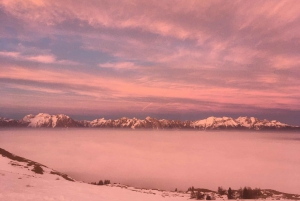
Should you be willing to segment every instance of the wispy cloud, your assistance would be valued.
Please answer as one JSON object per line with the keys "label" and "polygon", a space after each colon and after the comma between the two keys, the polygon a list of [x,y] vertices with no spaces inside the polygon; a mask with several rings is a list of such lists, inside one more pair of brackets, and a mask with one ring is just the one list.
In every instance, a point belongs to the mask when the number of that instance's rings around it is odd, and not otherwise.
{"label": "wispy cloud", "polygon": [[[128,99],[128,97],[145,97],[136,100],[141,103],[149,102],[152,97],[157,99],[146,106],[141,106],[141,110],[144,110],[152,104],[158,106],[150,108],[156,108],[165,103],[161,102],[165,97],[170,103],[172,99],[175,100],[172,104],[180,104],[176,106],[182,109],[204,109],[206,106],[196,103],[205,101],[207,103],[211,102],[211,104],[220,102],[219,107],[207,107],[214,110],[219,109],[225,110],[227,104],[236,104],[241,106],[246,105],[253,107],[275,108],[282,107],[284,103],[286,108],[298,107],[299,103],[296,101],[299,94],[295,97],[291,97],[276,91],[262,91],[248,90],[242,91],[232,88],[231,89],[219,87],[202,88],[201,90],[194,89],[193,87],[183,87],[179,85],[175,87],[167,87],[173,85],[173,83],[157,83],[154,85],[150,85],[146,82],[142,84],[138,84],[137,82],[124,79],[116,79],[112,76],[105,79],[101,79],[96,75],[92,75],[75,72],[68,70],[62,70],[59,72],[54,72],[46,70],[32,70],[16,67],[12,67],[4,73],[0,75],[0,78],[4,79],[21,80],[34,81],[33,86],[26,88],[26,90],[31,90],[36,91],[38,87],[34,87],[35,83],[39,83],[50,90],[60,90],[64,93],[71,93],[85,96],[87,102],[92,97],[116,101],[115,109],[119,107],[117,103],[120,101],[126,101],[130,105],[133,100]],[[187,101],[187,99],[181,99],[188,96],[190,100],[194,100],[194,102]],[[271,106],[269,102],[273,100],[275,100]],[[185,100],[187,104],[182,101],[178,102],[178,100]],[[227,94],[223,94],[225,90]],[[217,96],[213,95],[215,94],[220,94]]]}
{"label": "wispy cloud", "polygon": [[54,55],[50,54],[46,55],[47,54],[37,55],[24,55],[19,52],[0,52],[0,56],[14,58],[12,59],[21,60],[30,61],[35,62],[49,64],[54,64],[71,65],[78,65],[79,63],[73,61],[65,60],[58,60]]}
{"label": "wispy cloud", "polygon": [[143,109],[142,107],[142,111],[143,111],[147,108],[153,104],[154,103],[151,103],[147,104]]}
{"label": "wispy cloud", "polygon": [[[179,111],[204,110],[227,111],[226,106],[232,104],[231,110],[244,110],[248,108],[282,108],[299,111],[299,86],[300,22],[299,1],[274,1],[270,0],[262,1],[230,1],[226,2],[217,0],[207,1],[160,1],[156,0],[108,1],[87,1],[32,0],[28,1],[14,0],[2,0],[0,4],[1,42],[0,52],[1,62],[1,78],[14,80],[16,85],[18,80],[32,81],[26,90],[35,89],[42,83],[47,83],[48,90],[59,90],[60,86],[64,94],[72,95],[75,100],[78,95],[79,104],[90,100],[111,100],[105,103],[108,107],[125,109],[132,104],[137,105],[137,110],[142,111],[170,111],[175,109]],[[60,96],[61,101],[66,99]],[[148,100],[155,97],[154,101]]]}
{"label": "wispy cloud", "polygon": [[132,69],[136,69],[139,67],[137,66],[132,62],[116,62],[114,63],[102,63],[98,65],[99,67],[106,68],[121,69],[125,70],[128,69],[128,70]]}

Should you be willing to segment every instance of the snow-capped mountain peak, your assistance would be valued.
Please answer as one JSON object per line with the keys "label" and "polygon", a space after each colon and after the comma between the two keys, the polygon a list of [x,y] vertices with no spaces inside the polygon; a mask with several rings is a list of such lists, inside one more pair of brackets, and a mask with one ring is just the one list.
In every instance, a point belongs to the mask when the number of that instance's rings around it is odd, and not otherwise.
{"label": "snow-capped mountain peak", "polygon": [[225,128],[234,128],[238,127],[238,123],[233,119],[229,117],[209,117],[206,119],[204,119],[196,121],[193,122],[192,125],[194,128],[203,129],[218,129]]}
{"label": "snow-capped mountain peak", "polygon": [[280,122],[275,120],[269,121],[265,119],[264,120],[260,120],[254,117],[249,117],[251,118],[245,117],[240,117],[235,120],[241,125],[241,126],[250,129],[258,130],[265,129],[273,129],[288,128],[292,128],[292,126]]}
{"label": "snow-capped mountain peak", "polygon": [[25,116],[22,120],[23,122],[21,123],[26,124],[27,122],[27,127],[35,127],[33,128],[42,127],[53,127],[51,128],[60,127],[77,127],[79,126],[77,122],[76,122],[68,116],[63,114],[53,115],[52,115],[45,113],[40,113],[36,115],[30,114]]}
{"label": "snow-capped mountain peak", "polygon": [[186,129],[209,130],[232,129],[257,130],[276,129],[290,129],[288,130],[300,129],[299,127],[282,123],[276,120],[272,120],[270,121],[265,119],[261,120],[257,118],[244,116],[235,119],[230,117],[216,117],[212,116],[205,119],[201,119],[194,121],[185,121],[161,119],[158,119],[148,116],[144,119],[142,119],[123,117],[115,120],[102,118],[91,121],[81,120],[83,121],[77,121],[64,114],[52,115],[45,113],[40,113],[36,115],[30,114],[25,116],[23,119],[19,120],[0,118],[0,127],[35,127],[33,128],[48,127],[52,128],[61,127],[88,127],[111,128],[146,129]]}

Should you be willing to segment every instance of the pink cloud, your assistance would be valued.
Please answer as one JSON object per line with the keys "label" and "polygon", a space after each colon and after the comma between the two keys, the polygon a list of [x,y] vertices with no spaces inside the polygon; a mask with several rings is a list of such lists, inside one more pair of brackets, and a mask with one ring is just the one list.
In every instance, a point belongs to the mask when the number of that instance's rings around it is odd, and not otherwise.
{"label": "pink cloud", "polygon": [[[69,85],[75,87],[67,91],[78,95],[78,103],[88,100],[86,97],[98,99],[110,98],[115,100],[107,104],[125,108],[133,102],[138,105],[139,110],[161,108],[168,110],[226,110],[226,104],[244,105],[269,108],[279,108],[300,109],[295,97],[299,97],[298,81],[296,68],[299,64],[298,54],[297,39],[300,30],[298,24],[300,16],[298,1],[232,1],[224,3],[223,1],[159,1],[83,1],[33,0],[29,1],[13,0],[3,0],[1,3],[6,12],[18,19],[30,29],[43,36],[52,38],[56,34],[66,36],[78,36],[81,49],[97,52],[106,53],[118,62],[96,61],[100,67],[114,69],[119,73],[115,75],[107,74],[103,76],[88,70],[90,64],[83,65],[82,72],[76,72],[66,69],[59,72],[38,69],[31,70],[17,66],[5,68],[1,73],[0,77],[4,78]],[[60,60],[50,51],[40,52],[36,50],[28,54],[20,48],[13,52],[0,52],[0,56],[17,60],[37,62],[42,64],[73,65],[78,63],[68,60]],[[221,103],[217,105],[198,105],[194,103],[179,103],[178,99],[184,98],[202,102]],[[145,108],[149,98],[173,99],[177,101],[167,103],[157,101]],[[141,98],[140,102],[124,100],[129,97]],[[34,37],[27,36],[31,41],[35,41]],[[39,91],[35,87],[27,89]],[[295,43],[294,49],[288,46]],[[148,63],[145,69],[143,63]]]}
{"label": "pink cloud", "polygon": [[53,63],[57,60],[56,59],[53,55],[40,55],[36,56],[31,56],[25,59],[32,61],[34,61],[42,63]]}
{"label": "pink cloud", "polygon": [[48,93],[58,94],[62,94],[65,93],[61,90],[49,89],[51,88],[36,86],[37,87],[31,86],[27,86],[16,84],[6,84],[5,83],[6,87],[17,89],[29,91],[33,91],[42,92],[47,94]]}
{"label": "pink cloud", "polygon": [[0,52],[0,56],[9,57],[15,58],[19,58],[20,57],[20,53],[18,52]]}
{"label": "pink cloud", "polygon": [[[188,3],[179,1],[175,4],[168,1],[159,3],[156,1],[131,1],[129,2],[117,1],[104,2],[92,1],[88,3],[78,1],[75,5],[72,1],[30,1],[25,3],[22,1],[15,0],[11,1],[3,1],[5,8],[14,15],[28,21],[29,24],[36,24],[36,28],[41,29],[46,24],[56,25],[69,19],[78,19],[88,23],[91,26],[95,28],[104,27],[122,29],[127,29],[137,28],[144,31],[170,38],[174,37],[181,40],[190,39],[195,39],[201,47],[206,40],[213,40],[207,48],[210,49],[210,54],[201,56],[211,59],[219,60],[223,51],[246,50],[249,52],[235,52],[234,55],[228,55],[225,59],[235,62],[244,62],[251,61],[251,57],[256,50],[251,47],[239,44],[231,49],[232,44],[237,40],[244,40],[235,36],[230,36],[224,40],[215,36],[219,26],[216,22],[220,21],[225,23],[224,26],[229,25],[223,31],[233,29],[232,31],[237,32],[243,29],[248,28],[256,32],[247,37],[254,37],[272,32],[274,33],[269,37],[263,39],[269,41],[283,39],[287,38],[286,34],[291,34],[291,29],[294,34],[299,33],[299,28],[290,26],[289,31],[280,31],[277,27],[284,26],[288,23],[300,17],[295,1],[284,1],[276,2],[272,1],[256,2],[247,1],[242,3],[237,2],[231,2],[223,5],[221,1],[211,1],[199,2],[195,1]],[[149,50],[153,47],[147,48],[148,42],[144,39],[141,41],[126,37],[117,39],[117,42],[124,42],[124,46],[118,50],[114,48],[112,43],[104,46],[97,44],[97,40],[109,35],[104,35],[99,38],[96,34],[85,33],[86,36],[93,37],[90,43],[88,39],[85,42],[94,44],[98,49],[107,51],[117,56],[124,57],[133,57],[147,59],[152,60],[175,57],[181,57],[172,52],[171,54],[163,48],[163,52],[154,50]],[[193,50],[183,50],[201,54],[201,52]],[[218,12],[208,12],[209,9],[218,10]],[[231,17],[227,22],[224,16]],[[188,63],[197,62],[195,54],[194,61]],[[202,64],[202,66],[212,66],[208,64]],[[128,49],[123,47],[128,44]],[[133,45],[136,50],[131,49]],[[249,53],[250,57],[245,58]],[[113,36],[111,40],[116,40]]]}
{"label": "pink cloud", "polygon": [[0,52],[0,56],[13,58],[17,60],[22,60],[35,62],[48,64],[55,63],[53,64],[71,65],[79,65],[79,63],[77,62],[66,60],[58,60],[54,55],[50,54],[32,55],[25,55],[20,52]]}
{"label": "pink cloud", "polygon": [[0,52],[0,56],[9,57],[19,60],[25,60],[38,62],[43,63],[55,63],[56,59],[54,55],[37,55],[33,56],[23,55],[19,52]]}
{"label": "pink cloud", "polygon": [[135,69],[139,67],[137,66],[132,62],[116,62],[114,63],[102,63],[97,66],[101,67],[106,68],[123,69]]}
{"label": "pink cloud", "polygon": [[224,58],[224,60],[236,63],[243,65],[251,64],[254,58],[256,57],[261,58],[265,57],[266,52],[255,50],[251,48],[243,47],[238,47],[240,46],[229,49],[227,52],[227,54]]}
{"label": "pink cloud", "polygon": [[289,56],[283,56],[279,55],[281,56],[276,56],[271,58],[272,66],[277,69],[287,69],[295,67],[299,67],[300,65],[300,60],[298,56],[293,57]]}
{"label": "pink cloud", "polygon": [[[1,73],[0,78],[7,78],[11,79],[35,81],[43,83],[58,83],[73,86],[79,89],[72,89],[61,92],[66,92],[70,91],[83,96],[90,101],[90,97],[115,100],[108,105],[113,105],[118,108],[126,108],[128,104],[131,104],[131,101],[124,101],[129,97],[140,97],[141,103],[137,102],[141,110],[146,107],[142,102],[148,99],[143,100],[141,97],[157,97],[178,100],[176,99],[188,98],[197,101],[197,100],[215,103],[222,103],[224,106],[212,107],[203,106],[196,104],[184,104],[175,102],[166,105],[159,101],[150,106],[155,110],[160,107],[162,107],[166,110],[178,109],[181,110],[198,109],[203,110],[207,109],[214,110],[226,109],[226,104],[231,104],[259,106],[265,108],[276,108],[280,104],[286,103],[285,107],[288,108],[299,107],[299,103],[293,101],[281,92],[271,91],[261,91],[247,90],[243,91],[236,89],[224,88],[220,87],[200,88],[196,86],[182,86],[171,83],[155,82],[149,85],[148,83],[141,84],[137,84],[134,80],[130,81],[125,79],[122,80],[111,77],[106,77],[106,79],[99,79],[99,76],[73,72],[68,70],[62,70],[59,72],[54,72],[46,70],[33,70],[17,67],[7,67],[5,71]],[[278,100],[271,105],[268,103],[275,99]],[[120,101],[125,103],[121,106],[116,106]],[[31,90],[42,90],[40,89],[32,88]],[[49,88],[49,90],[55,91],[56,89]],[[103,86],[106,91],[102,91]],[[30,91],[30,88],[25,89]],[[169,87],[173,85],[174,87]]]}
{"label": "pink cloud", "polygon": [[[278,25],[283,25],[298,18],[299,14],[297,6],[297,1],[268,1],[258,2],[248,1],[241,3],[238,1],[227,2],[225,5],[222,1],[192,1],[188,3],[183,1],[178,1],[174,3],[170,1],[108,1],[91,1],[87,3],[83,1],[77,1],[75,5],[73,1],[61,1],[33,0],[24,2],[19,0],[4,0],[2,3],[9,12],[32,23],[41,23],[53,25],[60,23],[68,18],[76,18],[88,22],[89,26],[97,27],[102,26],[116,28],[139,28],[157,34],[164,36],[176,37],[180,39],[196,39],[201,42],[212,37],[209,32],[206,28],[210,26],[209,24],[202,24],[211,22],[211,27],[216,21],[223,20],[223,15],[235,14],[232,19],[233,27],[237,30],[250,26],[256,29],[260,29],[263,31],[269,31],[265,28],[267,24],[268,29],[277,29]],[[206,12],[210,9],[217,11],[215,12]]]}

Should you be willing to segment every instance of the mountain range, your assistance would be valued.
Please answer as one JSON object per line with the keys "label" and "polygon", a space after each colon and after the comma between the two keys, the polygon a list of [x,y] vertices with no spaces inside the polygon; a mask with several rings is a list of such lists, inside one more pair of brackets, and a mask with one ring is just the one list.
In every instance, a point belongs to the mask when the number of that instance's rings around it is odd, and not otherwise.
{"label": "mountain range", "polygon": [[65,128],[78,127],[101,128],[117,128],[140,129],[186,129],[209,130],[235,129],[248,130],[300,130],[300,126],[294,126],[283,123],[276,120],[263,120],[252,117],[240,117],[235,119],[230,117],[209,117],[205,119],[190,121],[169,120],[163,119],[159,119],[148,117],[144,119],[131,118],[123,117],[115,120],[102,118],[91,121],[83,120],[77,121],[64,114],[52,115],[44,113],[40,113],[36,115],[30,114],[19,120],[4,118],[0,117],[0,127],[20,127],[43,128]]}

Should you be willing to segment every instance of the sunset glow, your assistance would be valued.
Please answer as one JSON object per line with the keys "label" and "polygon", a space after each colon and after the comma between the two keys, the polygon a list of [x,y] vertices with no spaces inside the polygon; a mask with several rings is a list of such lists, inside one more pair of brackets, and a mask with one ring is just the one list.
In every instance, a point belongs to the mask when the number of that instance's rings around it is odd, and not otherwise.
{"label": "sunset glow", "polygon": [[255,116],[261,118],[274,119],[299,126],[300,107],[300,2],[295,0],[283,1],[255,1],[251,0],[237,1],[180,1],[168,0],[164,1],[148,0],[109,1],[95,0],[86,1],[56,0],[0,0],[0,117],[21,118],[26,114],[44,112],[53,114],[63,113],[79,119],[134,117],[143,118],[147,116],[180,120],[205,118],[209,116]]}

